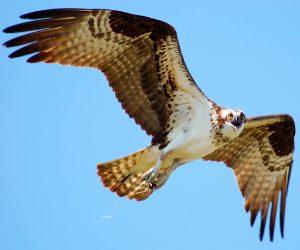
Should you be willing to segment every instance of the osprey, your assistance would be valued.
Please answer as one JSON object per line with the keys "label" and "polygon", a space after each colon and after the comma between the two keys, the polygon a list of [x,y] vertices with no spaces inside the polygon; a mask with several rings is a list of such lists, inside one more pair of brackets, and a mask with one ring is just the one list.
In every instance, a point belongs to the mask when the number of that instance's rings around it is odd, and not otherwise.
{"label": "osprey", "polygon": [[150,18],[111,10],[87,9],[56,9],[33,12],[20,17],[34,20],[6,28],[4,32],[10,33],[21,32],[30,32],[3,44],[7,47],[26,45],[11,54],[10,59],[34,53],[27,61],[31,63],[41,62],[97,68],[104,73],[117,98],[128,115],[152,137],[151,146],[125,157],[97,165],[98,173],[105,187],[121,196],[126,196],[131,199],[145,200],[156,190],[165,184],[172,172],[182,164],[198,159],[223,162],[233,170],[240,190],[245,199],[246,212],[251,211],[251,224],[252,226],[259,211],[261,215],[260,240],[263,238],[266,220],[270,209],[270,239],[273,239],[278,199],[280,199],[280,229],[283,238],[285,208],[288,185],[291,171],[294,146],[295,125],[291,116],[285,114],[254,117],[246,117],[242,111],[221,107],[207,97],[196,84],[185,65],[179,45],[175,29],[167,23]]}

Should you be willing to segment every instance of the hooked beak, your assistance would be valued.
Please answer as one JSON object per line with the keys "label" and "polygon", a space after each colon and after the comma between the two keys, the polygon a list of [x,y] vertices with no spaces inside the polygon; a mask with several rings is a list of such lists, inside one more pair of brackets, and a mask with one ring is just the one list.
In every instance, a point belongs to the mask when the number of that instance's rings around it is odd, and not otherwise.
{"label": "hooked beak", "polygon": [[238,129],[237,127],[232,124],[231,124],[236,133],[237,133]]}
{"label": "hooked beak", "polygon": [[238,117],[237,120],[236,120],[231,123],[233,127],[234,128],[236,133],[238,132],[238,129],[242,126],[242,122]]}

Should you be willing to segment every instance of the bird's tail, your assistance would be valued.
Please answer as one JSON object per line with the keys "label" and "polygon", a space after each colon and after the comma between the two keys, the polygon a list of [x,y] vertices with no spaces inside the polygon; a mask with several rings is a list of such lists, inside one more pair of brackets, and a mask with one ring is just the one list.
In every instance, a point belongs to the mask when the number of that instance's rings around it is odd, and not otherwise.
{"label": "bird's tail", "polygon": [[99,177],[100,176],[104,186],[108,188],[113,192],[115,192],[120,196],[126,196],[130,199],[143,200],[147,198],[151,195],[154,190],[149,187],[149,184],[144,181],[142,177],[145,172],[155,165],[157,160],[159,156],[159,150],[158,146],[151,146],[132,154],[125,157],[108,162],[97,165],[98,173]]}

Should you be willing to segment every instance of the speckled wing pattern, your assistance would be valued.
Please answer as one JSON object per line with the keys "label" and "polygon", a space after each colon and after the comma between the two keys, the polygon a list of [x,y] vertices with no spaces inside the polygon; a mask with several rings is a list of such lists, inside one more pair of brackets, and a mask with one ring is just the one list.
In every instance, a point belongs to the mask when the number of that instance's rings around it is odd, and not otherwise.
{"label": "speckled wing pattern", "polygon": [[[105,186],[121,196],[125,195],[132,199],[145,200],[153,191],[142,179],[143,173],[154,164],[161,146],[165,146],[168,131],[182,121],[176,118],[176,110],[188,110],[191,98],[208,100],[195,83],[186,68],[180,49],[175,29],[167,23],[147,17],[130,14],[118,11],[93,9],[54,9],[34,12],[26,14],[20,17],[30,21],[6,28],[4,32],[10,33],[27,32],[26,34],[10,40],[3,44],[7,47],[23,46],[9,56],[13,58],[33,54],[27,61],[32,63],[41,62],[96,68],[104,73],[117,98],[124,109],[146,133],[153,136],[152,147],[117,160],[98,165],[98,172]],[[272,203],[270,221],[270,237],[273,241],[274,230],[278,200],[280,195],[280,220],[281,232],[283,236],[285,205],[294,147],[295,124],[289,115],[260,116],[248,119],[245,128],[239,137],[227,142],[223,146],[212,153],[204,157],[205,160],[222,161],[233,169],[240,189],[246,201],[245,206],[246,210],[251,212],[251,224],[252,226],[259,211],[261,214],[260,238],[263,238],[264,230],[270,204]]]}
{"label": "speckled wing pattern", "polygon": [[55,9],[33,12],[20,17],[26,19],[34,20],[9,27],[3,31],[8,33],[23,32],[31,32],[22,36],[13,39],[3,44],[8,47],[27,45],[10,54],[11,58],[36,53],[27,60],[32,63],[41,62],[97,68],[105,74],[118,99],[127,113],[150,135],[154,136],[154,141],[158,140],[165,129],[170,113],[170,105],[167,105],[170,100],[174,102],[173,92],[177,89],[196,94],[201,92],[191,77],[184,63],[179,46],[175,29],[167,23],[150,18],[117,11],[93,9]]}
{"label": "speckled wing pattern", "polygon": [[[126,196],[130,199],[135,199],[139,201],[147,199],[154,191],[143,179],[143,174],[156,163],[157,157],[159,154],[159,150],[158,146],[153,146],[144,149],[122,158],[100,164],[97,166],[99,175],[105,187],[109,188],[113,192],[120,196]],[[161,174],[162,170],[158,173]]]}
{"label": "speckled wing pattern", "polygon": [[273,240],[275,222],[276,218],[277,205],[280,192],[280,225],[282,237],[283,237],[286,199],[290,173],[291,173],[294,144],[295,127],[293,119],[288,115],[272,115],[270,116],[265,116],[249,118],[243,131],[239,137],[229,142],[214,152],[203,158],[206,160],[221,161],[233,169],[235,175],[241,192],[245,199],[245,210],[251,212],[251,227],[254,223],[258,212],[262,213],[261,214],[260,239],[262,240],[270,204],[272,203],[270,219],[270,239]]}

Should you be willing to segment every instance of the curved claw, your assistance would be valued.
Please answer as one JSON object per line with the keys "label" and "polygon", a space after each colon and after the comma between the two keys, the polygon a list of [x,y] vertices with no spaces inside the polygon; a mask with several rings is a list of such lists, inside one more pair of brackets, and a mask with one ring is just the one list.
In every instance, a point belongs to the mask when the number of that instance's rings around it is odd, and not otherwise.
{"label": "curved claw", "polygon": [[149,183],[149,187],[154,190],[160,189],[166,182],[168,179],[168,177],[158,177],[158,179],[154,181],[152,181]]}
{"label": "curved claw", "polygon": [[149,183],[157,176],[160,169],[161,164],[161,160],[159,159],[156,163],[154,167],[150,168],[146,173],[144,173],[143,177],[142,177],[145,182]]}
{"label": "curved claw", "polygon": [[156,167],[156,166],[152,168],[145,173],[142,178],[143,178],[144,181],[148,183],[151,183],[152,179],[153,181],[154,179],[157,175],[159,170],[159,167]]}

